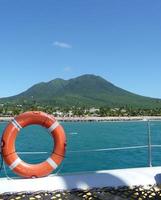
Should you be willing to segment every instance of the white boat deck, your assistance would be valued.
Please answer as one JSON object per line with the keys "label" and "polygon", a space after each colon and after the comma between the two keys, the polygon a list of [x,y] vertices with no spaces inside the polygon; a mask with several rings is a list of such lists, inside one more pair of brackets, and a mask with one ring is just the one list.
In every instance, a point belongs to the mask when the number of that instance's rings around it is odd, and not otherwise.
{"label": "white boat deck", "polygon": [[0,193],[8,193],[22,192],[27,191],[25,192],[48,191],[65,190],[80,189],[89,189],[94,188],[111,187],[130,186],[145,185],[143,186],[159,184],[161,183],[161,167],[150,167],[146,168],[138,168],[126,169],[114,170],[98,171],[89,173],[85,173],[59,176],[60,175],[51,175],[47,177],[42,178],[30,179],[16,179],[0,178]]}

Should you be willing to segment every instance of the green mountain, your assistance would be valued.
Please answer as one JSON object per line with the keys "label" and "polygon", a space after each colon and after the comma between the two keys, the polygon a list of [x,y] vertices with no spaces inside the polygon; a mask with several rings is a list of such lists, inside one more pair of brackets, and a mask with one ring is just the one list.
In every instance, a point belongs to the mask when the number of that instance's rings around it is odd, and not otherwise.
{"label": "green mountain", "polygon": [[30,88],[24,92],[21,93],[15,96],[0,99],[0,102],[18,103],[19,104],[36,102],[42,104],[46,105],[65,106],[96,106],[94,107],[103,106],[108,106],[113,107],[126,106],[124,105],[142,108],[154,108],[161,107],[161,99],[157,99],[141,96],[127,91],[120,88],[116,86],[99,76],[91,75],[83,75],[76,78],[71,79],[67,80],[59,79],[55,79],[47,83],[43,82],[35,85]]}

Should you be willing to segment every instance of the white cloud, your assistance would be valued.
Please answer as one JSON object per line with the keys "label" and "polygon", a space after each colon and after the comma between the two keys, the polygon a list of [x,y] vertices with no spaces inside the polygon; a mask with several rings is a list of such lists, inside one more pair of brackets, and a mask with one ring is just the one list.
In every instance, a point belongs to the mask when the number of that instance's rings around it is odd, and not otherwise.
{"label": "white cloud", "polygon": [[67,72],[71,71],[72,68],[70,67],[66,67],[63,69],[66,73]]}
{"label": "white cloud", "polygon": [[67,43],[56,41],[53,43],[53,45],[58,47],[61,48],[72,48],[72,45],[71,45]]}

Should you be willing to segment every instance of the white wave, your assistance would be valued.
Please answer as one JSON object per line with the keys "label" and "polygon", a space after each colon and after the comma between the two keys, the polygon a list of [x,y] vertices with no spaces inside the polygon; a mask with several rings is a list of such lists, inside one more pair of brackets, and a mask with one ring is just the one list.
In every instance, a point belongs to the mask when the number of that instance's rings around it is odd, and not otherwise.
{"label": "white wave", "polygon": [[77,135],[79,133],[75,132],[72,132],[68,134],[72,135]]}

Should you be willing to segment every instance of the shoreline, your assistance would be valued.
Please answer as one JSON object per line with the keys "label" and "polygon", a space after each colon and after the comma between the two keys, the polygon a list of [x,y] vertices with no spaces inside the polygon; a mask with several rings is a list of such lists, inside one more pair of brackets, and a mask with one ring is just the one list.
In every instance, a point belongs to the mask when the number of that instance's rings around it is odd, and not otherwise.
{"label": "shoreline", "polygon": [[[65,122],[99,122],[103,121],[101,122],[112,121],[149,121],[147,120],[154,121],[161,120],[161,116],[137,116],[121,117],[113,117],[109,116],[111,117],[55,117],[58,121]],[[0,117],[0,122],[8,122],[15,118],[13,117],[2,117],[4,116]]]}
{"label": "shoreline", "polygon": [[161,116],[131,116],[127,117],[62,117],[64,118],[60,117],[56,117],[56,118],[58,121],[71,122],[103,122],[110,121],[108,122],[113,121],[142,121],[155,120],[159,120],[157,121],[161,120]]}

